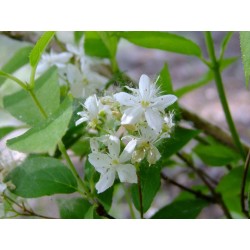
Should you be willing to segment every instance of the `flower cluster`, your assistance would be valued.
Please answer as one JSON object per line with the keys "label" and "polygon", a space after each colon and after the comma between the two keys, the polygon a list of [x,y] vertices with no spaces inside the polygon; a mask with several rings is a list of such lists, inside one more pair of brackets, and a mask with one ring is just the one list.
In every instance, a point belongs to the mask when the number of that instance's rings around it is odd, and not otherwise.
{"label": "flower cluster", "polygon": [[52,66],[56,66],[58,70],[59,76],[59,84],[68,86],[72,94],[76,98],[85,98],[99,90],[103,89],[108,80],[106,77],[100,74],[95,70],[95,65],[106,64],[108,63],[105,60],[97,59],[90,57],[85,54],[84,47],[84,36],[77,44],[71,40],[65,42],[65,47],[66,51],[58,53],[52,50],[48,53],[43,54],[40,62],[38,65],[37,71],[38,75],[43,73]]}
{"label": "flower cluster", "polygon": [[166,112],[166,108],[172,104],[178,99],[173,95],[161,95],[159,87],[154,83],[151,82],[148,76],[142,75],[139,82],[139,88],[126,88],[132,93],[121,92],[108,96],[98,98],[96,95],[89,96],[83,105],[84,110],[77,114],[82,117],[76,121],[76,125],[87,121],[87,127],[91,130],[95,130],[98,136],[90,139],[91,152],[88,157],[89,161],[100,174],[100,178],[96,186],[98,193],[103,192],[114,184],[116,172],[121,182],[137,183],[136,166],[145,158],[150,165],[154,164],[160,159],[161,155],[157,148],[158,143],[161,139],[168,138],[174,125],[172,112]]}

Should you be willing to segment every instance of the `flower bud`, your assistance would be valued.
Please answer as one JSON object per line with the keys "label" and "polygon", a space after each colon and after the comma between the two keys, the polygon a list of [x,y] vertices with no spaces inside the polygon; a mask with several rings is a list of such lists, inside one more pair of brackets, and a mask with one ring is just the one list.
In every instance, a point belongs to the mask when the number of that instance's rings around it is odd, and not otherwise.
{"label": "flower bud", "polygon": [[131,161],[133,164],[137,162],[141,162],[145,157],[146,151],[144,148],[140,148],[136,150],[135,150],[132,155]]}
{"label": "flower bud", "polygon": [[156,147],[152,146],[151,146],[147,153],[147,160],[149,164],[150,165],[154,164],[158,161],[160,157],[159,152]]}

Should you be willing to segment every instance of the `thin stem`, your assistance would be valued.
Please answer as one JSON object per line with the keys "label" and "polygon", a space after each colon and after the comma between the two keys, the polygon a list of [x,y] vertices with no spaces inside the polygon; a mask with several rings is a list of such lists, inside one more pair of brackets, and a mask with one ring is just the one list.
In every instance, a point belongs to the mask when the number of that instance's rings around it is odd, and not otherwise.
{"label": "thin stem", "polygon": [[29,85],[31,89],[33,89],[35,85],[35,80],[36,68],[38,67],[34,66],[36,67],[32,67],[31,71],[30,80],[30,84]]}
{"label": "thin stem", "polygon": [[145,218],[143,216],[143,201],[142,192],[141,183],[139,171],[137,171],[137,175],[138,187],[139,198],[140,206],[140,215],[141,219]]}
{"label": "thin stem", "polygon": [[59,149],[64,157],[66,161],[78,183],[79,188],[82,188],[78,191],[81,191],[82,195],[83,193],[85,197],[87,195],[89,196],[90,194],[85,186],[85,185],[79,175],[74,166],[74,165],[71,160],[64,145],[62,141],[61,140],[58,144]]}
{"label": "thin stem", "polygon": [[221,194],[216,192],[214,188],[207,180],[203,175],[203,172],[199,169],[197,169],[191,161],[184,155],[180,153],[177,153],[177,156],[183,161],[187,164],[187,166],[191,168],[199,177],[208,188],[213,196],[214,198],[221,207],[224,213],[227,218],[232,219],[232,217],[224,201],[221,196]]}
{"label": "thin stem", "polygon": [[[236,146],[232,138],[228,132],[202,118],[196,114],[182,107],[181,107],[180,111],[183,119],[188,121],[192,121],[192,122],[197,129],[201,129],[205,134],[210,135],[216,139],[216,140],[225,145],[228,146],[234,150],[238,151]],[[245,151],[249,151],[249,146],[245,142],[241,141],[241,145],[242,144]]]}
{"label": "thin stem", "polygon": [[14,76],[11,75],[5,72],[1,71],[0,72],[0,76],[2,76],[6,78],[10,79],[14,81],[20,86],[24,89],[27,90],[27,85],[23,82]]}
{"label": "thin stem", "polygon": [[245,163],[243,176],[242,180],[241,191],[241,204],[242,212],[247,216],[245,217],[250,218],[249,212],[246,206],[245,199],[245,189],[247,177],[250,163],[250,150],[249,150]]}
{"label": "thin stem", "polygon": [[40,103],[32,89],[30,89],[28,90],[34,102],[38,108],[41,114],[42,114],[45,119],[49,118],[48,117],[45,111]]}
{"label": "thin stem", "polygon": [[219,63],[216,58],[215,50],[214,49],[214,45],[212,37],[211,32],[205,32],[205,37],[208,51],[211,61],[212,64],[211,68],[213,71],[216,85],[220,99],[229,128],[233,139],[236,146],[237,146],[238,150],[241,154],[244,159],[246,155],[244,150],[240,141],[240,138],[238,134],[233,120],[230,111],[229,106],[227,101],[220,71],[220,67]]}
{"label": "thin stem", "polygon": [[17,211],[12,207],[13,211],[19,215],[24,216],[34,216],[46,219],[56,219],[54,218],[43,215],[38,214],[33,211],[30,210],[25,207],[24,204],[21,205],[15,201],[11,198],[6,195],[4,195],[4,199],[5,198],[9,201],[7,202],[11,205],[9,202],[13,203],[14,204],[21,209],[24,213],[21,213]]}
{"label": "thin stem", "polygon": [[133,207],[130,196],[126,187],[123,183],[122,186],[124,191],[125,197],[129,207],[131,218],[134,219],[136,218],[133,208]]}
{"label": "thin stem", "polygon": [[194,190],[183,185],[168,177],[162,173],[161,174],[161,178],[167,182],[178,187],[183,190],[188,192],[194,195],[198,198],[214,203],[216,201],[213,198],[213,197],[206,195],[199,191]]}

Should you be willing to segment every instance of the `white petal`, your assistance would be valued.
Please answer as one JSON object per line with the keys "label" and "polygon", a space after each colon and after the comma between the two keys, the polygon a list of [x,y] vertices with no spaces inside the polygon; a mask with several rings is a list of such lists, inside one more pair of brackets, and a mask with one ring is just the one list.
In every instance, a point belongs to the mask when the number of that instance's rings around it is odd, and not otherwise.
{"label": "white petal", "polygon": [[109,152],[112,158],[117,158],[119,157],[120,149],[120,141],[118,137],[111,135],[110,134],[108,142],[108,146]]}
{"label": "white petal", "polygon": [[177,97],[173,95],[162,95],[164,96],[160,96],[154,99],[154,105],[153,103],[152,107],[162,109],[160,110],[164,110],[167,107],[174,103],[177,99]]}
{"label": "white petal", "polygon": [[74,32],[72,31],[57,31],[56,34],[57,39],[62,42],[66,44],[67,43],[74,43]]}
{"label": "white petal", "polygon": [[131,164],[121,164],[123,165],[119,165],[116,167],[120,181],[123,182],[133,183],[137,183],[137,178],[136,171],[135,167]]}
{"label": "white petal", "polygon": [[82,82],[76,82],[72,84],[70,84],[70,89],[73,96],[73,97],[78,98],[83,98],[84,96],[83,97],[84,88],[83,84],[80,83]]}
{"label": "white petal", "polygon": [[96,95],[95,95],[88,97],[84,104],[84,105],[89,112],[92,117],[93,117],[97,116],[99,111],[98,108],[98,103]]}
{"label": "white petal", "polygon": [[134,106],[136,107],[132,107],[125,110],[121,120],[121,124],[134,124],[140,120],[142,116],[144,110],[143,110],[141,106]]}
{"label": "white petal", "polygon": [[136,146],[136,142],[137,143],[135,139],[132,139],[126,146],[123,151],[121,155],[120,156],[119,160],[122,164],[123,163],[130,160],[132,156],[132,154]]}
{"label": "white petal", "polygon": [[135,137],[130,135],[127,135],[121,138],[121,139],[124,144],[128,144],[132,139],[135,139]]}
{"label": "white petal", "polygon": [[134,106],[136,103],[136,97],[130,94],[123,92],[119,92],[121,93],[114,94],[114,98],[122,105],[127,106]]}
{"label": "white petal", "polygon": [[150,91],[151,87],[150,78],[146,75],[143,74],[140,78],[139,83],[139,89],[141,96],[144,100],[148,100],[149,94],[150,96]]}
{"label": "white petal", "polygon": [[104,173],[110,168],[111,164],[111,159],[108,155],[101,153],[91,153],[88,158],[90,163],[93,165],[97,172]]}
{"label": "white petal", "polygon": [[115,178],[115,171],[113,170],[108,170],[108,171],[102,174],[101,175],[99,180],[96,184],[96,186],[95,186],[98,192],[98,193],[102,193],[103,192],[107,189],[113,185]]}
{"label": "white petal", "polygon": [[72,56],[72,54],[67,52],[63,52],[58,54],[54,54],[52,55],[51,53],[51,59],[56,65],[56,63],[60,63],[64,64],[67,63]]}
{"label": "white petal", "polygon": [[147,110],[146,108],[145,117],[147,122],[150,127],[155,130],[156,133],[159,133],[161,130],[163,122],[163,120],[159,112],[159,111],[151,109],[152,108],[148,108]]}
{"label": "white petal", "polygon": [[90,146],[91,150],[93,153],[97,153],[99,150],[99,144],[96,138],[90,138]]}
{"label": "white petal", "polygon": [[88,119],[87,117],[83,117],[81,118],[75,122],[76,127],[77,126],[82,123],[89,120]]}
{"label": "white petal", "polygon": [[46,61],[40,60],[42,61],[38,64],[37,69],[37,73],[40,74],[41,74],[47,70],[50,66]]}
{"label": "white petal", "polygon": [[6,184],[2,183],[0,183],[0,194],[2,194],[5,190],[7,188]]}

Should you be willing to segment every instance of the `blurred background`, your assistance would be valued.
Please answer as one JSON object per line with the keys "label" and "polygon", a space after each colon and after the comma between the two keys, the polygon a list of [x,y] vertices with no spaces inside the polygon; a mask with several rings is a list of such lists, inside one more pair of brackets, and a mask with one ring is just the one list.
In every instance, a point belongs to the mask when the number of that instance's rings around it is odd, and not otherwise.
{"label": "blurred background", "polygon": [[[152,79],[156,78],[165,63],[168,63],[174,89],[176,89],[195,82],[201,78],[207,71],[207,67],[194,57],[165,52],[160,50],[142,48],[122,39],[118,48],[117,58],[120,69],[125,72],[133,79],[137,82],[142,73],[149,75]],[[241,63],[240,52],[239,33],[235,31],[225,53],[225,57],[238,57],[237,61],[223,71],[223,81],[231,112],[240,135],[243,140],[250,143],[250,114],[249,110],[250,104],[250,92],[246,89],[242,61]],[[212,82],[203,87],[193,91],[182,97],[179,101],[182,106],[209,121],[227,130],[227,125],[214,82]],[[39,32],[4,32],[0,34],[0,67],[21,47],[30,42],[35,42],[39,36]],[[180,191],[177,187],[170,185],[166,187],[164,192],[158,194],[151,209],[147,214],[149,216],[154,213],[157,209],[174,199]],[[203,56],[207,56],[206,48],[204,38],[202,32],[172,32],[188,38],[199,44],[203,50]],[[223,212],[215,205],[204,210],[199,218],[220,218]],[[126,217],[128,212],[126,205],[119,200],[124,196],[122,190],[117,190],[116,202],[120,202],[121,210],[110,212],[120,217]],[[40,198],[40,203],[31,201],[32,206],[40,207],[51,202],[51,215],[58,216],[58,212],[51,197]],[[178,169],[172,170],[170,169],[168,173],[180,182],[186,184],[193,184],[184,175],[180,174]],[[219,54],[220,44],[227,32],[213,32],[213,36],[215,43],[215,49]],[[224,173],[221,169],[213,168],[209,170],[212,177],[219,178]],[[0,112],[2,108],[1,95],[6,85],[0,86]],[[3,115],[0,119],[0,127],[4,122]],[[4,141],[0,142],[0,149],[4,147]],[[25,70],[19,74],[24,74]]]}

